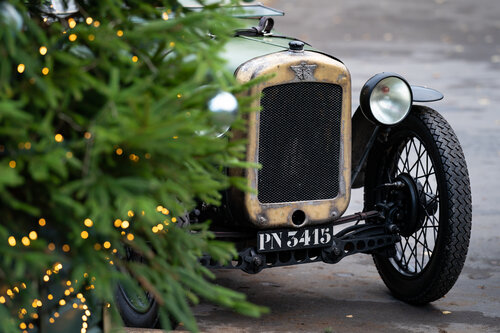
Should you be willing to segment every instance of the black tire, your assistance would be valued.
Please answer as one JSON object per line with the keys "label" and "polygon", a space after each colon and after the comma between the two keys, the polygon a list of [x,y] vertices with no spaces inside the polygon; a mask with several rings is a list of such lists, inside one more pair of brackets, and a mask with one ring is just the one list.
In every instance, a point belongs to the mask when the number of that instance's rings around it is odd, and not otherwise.
{"label": "black tire", "polygon": [[406,302],[414,304],[425,304],[443,297],[454,285],[463,267],[467,254],[470,236],[472,213],[470,183],[466,164],[460,144],[452,128],[440,114],[429,108],[415,105],[408,117],[400,124],[390,129],[388,136],[377,141],[368,159],[364,193],[365,197],[365,210],[374,209],[376,203],[382,200],[381,191],[376,189],[382,184],[392,182],[400,173],[410,175],[419,182],[418,190],[419,194],[428,198],[419,203],[422,214],[422,225],[408,237],[401,236],[401,242],[396,245],[396,255],[391,258],[379,254],[373,256],[376,267],[385,284],[396,297]]}
{"label": "black tire", "polygon": [[[118,309],[125,326],[129,327],[152,328],[160,328],[159,311],[158,304],[154,298],[146,292],[140,293],[132,287],[127,287],[119,283],[115,292],[115,297]],[[187,228],[190,224],[190,215],[187,213],[177,218],[176,227],[183,228]],[[143,259],[138,255],[132,252],[130,248],[127,248],[127,260],[135,261],[140,261]],[[172,318],[169,318],[171,327],[175,329],[178,324],[178,322]]]}
{"label": "black tire", "polygon": [[[132,286],[126,286],[120,282],[117,286],[115,293],[115,298],[118,309],[125,326],[129,327],[152,328],[158,328],[159,324],[159,319],[158,304],[152,295],[144,291],[138,290]],[[139,261],[143,259],[140,256],[136,254],[129,248],[127,248],[127,260],[134,261]]]}

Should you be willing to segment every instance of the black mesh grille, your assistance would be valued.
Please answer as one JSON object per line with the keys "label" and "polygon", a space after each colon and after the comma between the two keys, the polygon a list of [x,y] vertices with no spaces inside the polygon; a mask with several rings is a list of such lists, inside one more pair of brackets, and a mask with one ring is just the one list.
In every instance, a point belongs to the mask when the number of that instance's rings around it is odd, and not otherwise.
{"label": "black mesh grille", "polygon": [[335,198],[338,194],[342,95],[342,87],[333,84],[310,82],[295,83],[278,85],[265,88],[261,100],[262,110],[260,114],[259,153],[259,161],[262,165],[262,169],[258,171],[258,198],[261,203],[271,203],[318,200]]}

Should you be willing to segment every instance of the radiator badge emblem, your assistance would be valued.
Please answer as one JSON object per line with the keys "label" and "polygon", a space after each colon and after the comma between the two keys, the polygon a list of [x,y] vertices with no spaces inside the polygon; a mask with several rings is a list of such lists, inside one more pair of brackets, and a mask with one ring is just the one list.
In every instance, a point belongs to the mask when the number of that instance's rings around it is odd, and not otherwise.
{"label": "radiator badge emblem", "polygon": [[315,80],[314,76],[314,72],[317,66],[318,65],[309,65],[305,62],[304,61],[299,64],[301,65],[294,66],[290,66],[291,69],[295,72],[296,76],[297,79],[303,81]]}

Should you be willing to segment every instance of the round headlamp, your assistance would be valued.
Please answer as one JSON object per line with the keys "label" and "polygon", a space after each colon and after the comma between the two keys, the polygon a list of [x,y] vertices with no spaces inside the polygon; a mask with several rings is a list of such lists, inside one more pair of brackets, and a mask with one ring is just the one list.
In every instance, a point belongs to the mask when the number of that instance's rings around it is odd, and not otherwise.
{"label": "round headlamp", "polygon": [[367,81],[361,90],[360,99],[360,103],[361,109],[366,118],[377,124],[392,126],[398,123],[405,119],[411,108],[412,104],[412,92],[410,86],[405,79],[397,74],[391,73],[379,73]]}
{"label": "round headlamp", "polygon": [[208,108],[211,114],[211,119],[216,128],[218,135],[216,136],[221,136],[228,131],[233,122],[237,119],[238,111],[238,102],[235,96],[228,92],[221,91],[208,101]]}

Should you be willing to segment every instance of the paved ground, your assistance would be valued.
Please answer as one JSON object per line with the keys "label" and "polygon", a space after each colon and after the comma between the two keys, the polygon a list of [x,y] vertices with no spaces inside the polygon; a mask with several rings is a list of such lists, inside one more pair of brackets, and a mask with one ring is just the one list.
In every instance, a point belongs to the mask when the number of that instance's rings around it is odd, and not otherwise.
{"label": "paved ground", "polygon": [[[383,71],[393,71],[405,76],[410,83],[430,86],[444,92],[445,100],[431,105],[438,109],[453,126],[463,146],[469,166],[473,192],[473,226],[470,253],[461,277],[447,297],[423,308],[410,306],[393,299],[379,278],[370,258],[366,256],[349,257],[337,265],[315,264],[268,270],[254,276],[237,271],[217,271],[218,283],[246,293],[253,302],[270,307],[273,313],[257,320],[243,317],[209,304],[201,304],[195,310],[201,329],[206,332],[364,332],[368,331],[395,332],[500,332],[500,111],[497,107],[500,103],[500,2],[496,0],[430,0],[412,1],[386,0],[334,0],[284,0],[265,2],[286,11],[286,16],[276,20],[275,29],[281,33],[296,36],[310,42],[315,46],[342,59],[351,71],[353,82],[353,105],[357,105],[357,97],[362,84],[373,74]],[[354,191],[350,212],[361,208],[360,192]]]}

